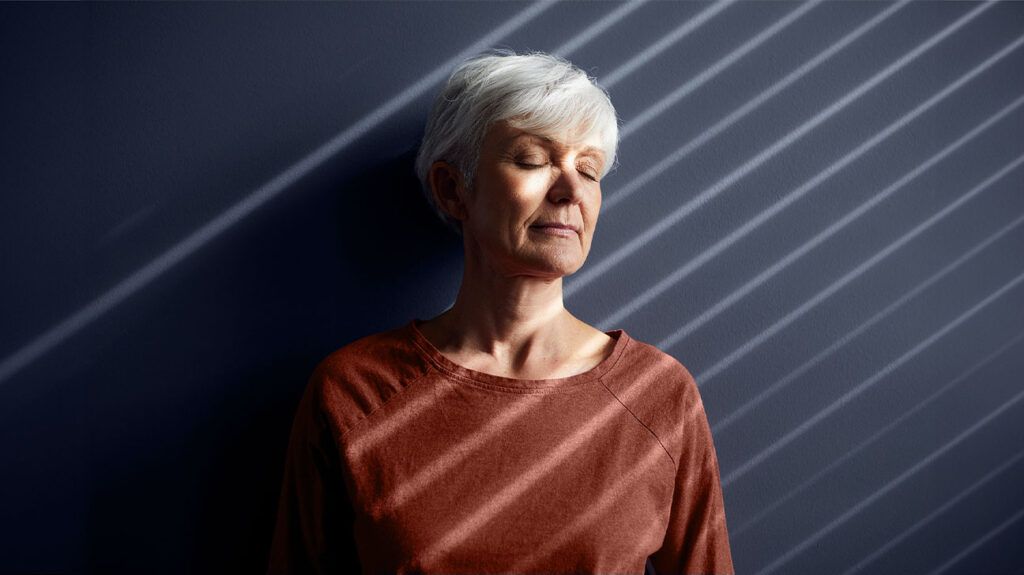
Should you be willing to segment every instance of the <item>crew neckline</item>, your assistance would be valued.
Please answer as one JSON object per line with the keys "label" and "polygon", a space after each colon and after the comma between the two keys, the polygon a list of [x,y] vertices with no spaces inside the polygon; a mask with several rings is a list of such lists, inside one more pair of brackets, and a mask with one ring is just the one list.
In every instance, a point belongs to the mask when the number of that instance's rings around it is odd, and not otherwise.
{"label": "crew neckline", "polygon": [[618,361],[631,338],[622,328],[604,332],[616,341],[610,354],[599,363],[585,372],[561,378],[543,379],[524,379],[501,376],[474,370],[456,363],[443,354],[422,332],[418,326],[424,322],[418,318],[414,318],[405,326],[421,355],[440,370],[459,379],[488,387],[516,391],[551,390],[564,389],[596,380],[610,371]]}

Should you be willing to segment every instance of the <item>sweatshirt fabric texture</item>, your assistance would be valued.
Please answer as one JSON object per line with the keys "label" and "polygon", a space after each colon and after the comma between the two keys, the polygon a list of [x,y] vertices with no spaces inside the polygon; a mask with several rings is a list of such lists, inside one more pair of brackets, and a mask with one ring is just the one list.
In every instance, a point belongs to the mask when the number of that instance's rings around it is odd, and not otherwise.
{"label": "sweatshirt fabric texture", "polygon": [[545,573],[645,573],[645,566],[661,574],[733,574],[717,460],[705,412],[693,377],[680,362],[651,345],[631,338],[623,329],[605,332],[616,340],[611,355],[586,372],[557,379],[531,380],[508,378],[468,369],[445,357],[422,333],[416,318],[404,326],[359,339],[330,354],[313,371],[293,423],[268,573]]}

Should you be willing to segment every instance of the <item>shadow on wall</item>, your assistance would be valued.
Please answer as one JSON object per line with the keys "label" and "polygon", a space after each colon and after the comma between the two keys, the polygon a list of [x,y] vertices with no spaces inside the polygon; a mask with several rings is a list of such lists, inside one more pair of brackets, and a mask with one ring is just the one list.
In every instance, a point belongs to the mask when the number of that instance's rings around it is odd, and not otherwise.
{"label": "shadow on wall", "polygon": [[457,283],[462,259],[458,239],[441,224],[422,199],[412,170],[413,150],[343,179],[344,166],[325,166],[198,256],[142,297],[145,308],[130,329],[124,329],[104,348],[81,379],[91,384],[78,410],[90,412],[87,467],[93,485],[85,526],[88,571],[113,572],[143,568],[152,573],[259,572],[265,569],[292,415],[314,365],[334,349],[372,332],[404,324],[414,315],[423,315],[423,289],[437,290],[439,303],[454,295],[444,291]]}
{"label": "shadow on wall", "polygon": [[414,285],[406,274],[407,270],[418,268],[418,262],[435,260],[438,255],[451,256],[453,252],[461,255],[461,239],[447,229],[432,212],[420,190],[420,184],[414,170],[416,150],[412,149],[391,161],[370,169],[345,186],[343,194],[347,199],[338,216],[338,238],[344,258],[352,262],[369,281],[380,282],[395,290],[395,296],[399,297]]}

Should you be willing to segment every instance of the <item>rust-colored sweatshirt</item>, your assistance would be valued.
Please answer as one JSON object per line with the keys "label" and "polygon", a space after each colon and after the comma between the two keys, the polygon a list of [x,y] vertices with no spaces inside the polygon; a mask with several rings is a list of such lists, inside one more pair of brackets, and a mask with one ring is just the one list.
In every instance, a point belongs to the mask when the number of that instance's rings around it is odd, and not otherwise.
{"label": "rust-colored sweatshirt", "polygon": [[327,356],[314,370],[293,424],[269,568],[270,573],[355,573],[412,573],[644,573],[647,559],[658,573],[733,574],[716,454],[700,396],[691,374],[674,358],[618,329],[606,333],[617,340],[611,355],[587,372],[559,379],[525,380],[491,375],[456,365],[428,341],[414,320],[401,327],[360,339]]}

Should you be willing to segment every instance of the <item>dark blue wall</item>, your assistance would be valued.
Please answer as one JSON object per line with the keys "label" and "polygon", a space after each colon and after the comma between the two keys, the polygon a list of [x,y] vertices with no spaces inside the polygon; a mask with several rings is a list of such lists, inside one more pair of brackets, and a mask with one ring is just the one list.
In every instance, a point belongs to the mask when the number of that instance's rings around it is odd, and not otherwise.
{"label": "dark blue wall", "polygon": [[455,61],[492,46],[560,52],[607,83],[625,126],[619,167],[606,181],[601,223],[587,266],[566,282],[567,306],[586,321],[659,345],[689,367],[700,383],[720,456],[735,563],[742,573],[1017,573],[1024,568],[1024,284],[1024,4],[788,3],[402,3],[320,4],[0,4],[0,451],[0,572],[258,573],[265,561],[291,414],[311,369],[324,355],[357,337],[441,312],[455,295],[461,269],[460,246],[434,219],[418,195],[410,164],[432,94]]}

